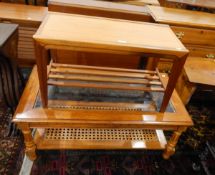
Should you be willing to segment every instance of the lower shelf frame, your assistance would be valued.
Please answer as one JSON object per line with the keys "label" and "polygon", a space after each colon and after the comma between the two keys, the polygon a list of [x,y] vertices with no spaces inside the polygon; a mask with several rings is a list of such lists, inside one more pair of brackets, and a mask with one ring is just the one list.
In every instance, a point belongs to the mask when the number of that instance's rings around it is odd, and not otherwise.
{"label": "lower shelf frame", "polygon": [[34,141],[37,145],[37,149],[76,149],[80,150],[81,149],[112,149],[110,150],[117,149],[139,149],[160,150],[165,149],[166,143],[167,145],[166,139],[162,130],[153,130],[137,128],[48,128],[44,129],[39,128],[41,129],[37,129],[34,137]]}

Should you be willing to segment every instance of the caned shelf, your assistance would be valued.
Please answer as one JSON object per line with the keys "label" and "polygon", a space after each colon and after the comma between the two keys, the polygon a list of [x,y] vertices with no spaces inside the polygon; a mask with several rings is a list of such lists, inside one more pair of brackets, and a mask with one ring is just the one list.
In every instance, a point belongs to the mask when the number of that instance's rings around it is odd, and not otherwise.
{"label": "caned shelf", "polygon": [[108,149],[164,149],[166,144],[166,140],[162,130],[155,130],[136,128],[48,128],[44,129],[37,129],[35,135],[34,139],[38,149]]}

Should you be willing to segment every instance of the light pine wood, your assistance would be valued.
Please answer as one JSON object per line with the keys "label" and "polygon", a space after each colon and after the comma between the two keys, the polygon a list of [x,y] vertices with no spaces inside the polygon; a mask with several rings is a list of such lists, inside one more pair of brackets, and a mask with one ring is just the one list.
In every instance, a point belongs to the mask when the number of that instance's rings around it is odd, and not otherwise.
{"label": "light pine wood", "polygon": [[186,10],[181,9],[169,8],[154,6],[147,6],[152,16],[156,22],[168,24],[172,25],[181,26],[194,27],[204,29],[204,28],[209,29],[215,29],[215,14],[208,13],[202,12],[197,12]]}
{"label": "light pine wood", "polygon": [[[69,13],[85,15],[105,17],[110,18],[119,19],[123,19],[135,21],[144,21],[148,22],[152,21],[151,15],[148,12],[146,6],[137,6],[119,3],[114,1],[110,2],[106,1],[84,0],[49,0],[48,7],[49,11]],[[58,62],[60,61],[64,63],[77,64],[81,64],[99,66],[105,66],[125,68],[131,68],[135,69],[139,67],[140,58],[137,56],[122,56],[113,54],[91,53],[82,52],[66,51],[57,50],[55,53],[56,61]],[[50,52],[53,54],[53,51]],[[98,59],[99,56],[99,61]]]}
{"label": "light pine wood", "polygon": [[[166,57],[170,59],[174,59],[173,69],[165,92],[160,111],[163,112],[165,111],[174,88],[178,77],[186,59],[188,52],[186,48],[182,44],[167,25],[160,25],[147,23],[135,22],[86,16],[55,13],[49,13],[37,32],[34,36],[37,56],[37,63],[40,82],[40,87],[43,104],[43,107],[47,107],[47,84],[46,67],[48,58],[47,51],[49,49],[65,49],[93,52],[124,54],[123,55],[131,54],[140,55],[146,54],[159,57]],[[57,82],[49,79],[49,84],[64,86],[74,85],[76,86],[81,84],[66,82]],[[80,74],[80,70],[75,70],[70,67],[71,71],[65,68],[57,68],[69,73],[75,72]],[[56,22],[58,22],[59,26],[58,28],[54,27]],[[105,76],[110,75],[110,72],[105,72]],[[105,88],[104,84],[96,87]],[[90,73],[83,69],[81,73],[85,72]],[[89,84],[92,88],[97,86]],[[104,31],[103,28],[109,29]],[[131,75],[135,77],[135,74]],[[160,91],[159,87],[157,90]]]}
{"label": "light pine wood", "polygon": [[180,135],[181,137],[182,132],[183,132],[187,129],[184,127],[180,127],[175,131],[174,132],[172,136],[168,142],[166,146],[166,148],[163,154],[163,158],[165,159],[169,159],[169,157],[175,153],[175,148],[178,142]]}
{"label": "light pine wood", "polygon": [[[201,29],[185,27],[173,26],[171,26],[172,29],[178,37],[179,37],[183,44],[188,45],[198,45],[211,46],[215,46],[215,30],[211,30]],[[180,25],[183,26],[183,24]],[[214,16],[215,18],[215,15]]]}
{"label": "light pine wood", "polygon": [[39,25],[44,18],[47,12],[47,8],[45,7],[40,7],[28,5],[15,4],[7,3],[0,2],[0,21],[15,21],[23,23],[26,23],[24,24],[31,22],[30,26],[37,25]]}
{"label": "light pine wood", "polygon": [[48,10],[48,8],[47,7],[43,7],[27,5],[10,3],[6,3],[0,2],[0,22],[7,23],[14,23],[19,25],[19,29],[18,30],[19,34],[18,41],[18,55],[17,60],[20,66],[33,66],[35,63],[35,59],[33,41],[32,37],[35,33],[46,14]]}
{"label": "light pine wood", "polygon": [[[123,13],[129,15],[134,14],[146,16],[150,16],[148,13],[147,8],[143,7],[135,6],[124,4],[114,2],[91,0],[50,0],[48,6],[49,11],[64,12],[73,13],[77,12],[80,7],[81,10],[85,10],[87,9],[89,14],[87,15],[91,15],[91,13],[89,12],[97,11],[97,12],[105,11],[107,14],[111,12],[113,16],[117,14],[115,13]],[[86,12],[80,12],[82,14]],[[98,16],[100,16],[98,12],[97,17]],[[108,16],[111,17],[111,14]]]}
{"label": "light pine wood", "polygon": [[[165,113],[133,111],[120,111],[90,110],[69,110],[49,109],[39,108],[33,109],[39,91],[38,86],[34,86],[38,83],[36,68],[34,68],[19,104],[13,120],[17,124],[24,134],[25,138],[26,152],[27,156],[32,160],[36,159],[35,149],[40,149],[112,149],[162,149],[166,146],[163,157],[167,159],[174,153],[177,142],[182,132],[186,130],[187,127],[193,124],[191,119],[176,92],[174,90],[171,100],[172,105],[175,110],[174,112],[165,112]],[[53,140],[45,138],[44,131],[45,128],[63,128],[92,128],[96,129],[114,128],[121,129],[132,128],[137,129],[150,129],[156,132],[159,142],[147,142],[117,141],[102,141],[64,140],[55,139]],[[170,140],[166,143],[165,138],[161,129],[170,130],[175,130]],[[161,74],[162,83],[166,86],[168,80],[166,74]],[[29,128],[37,128],[36,133],[33,139]],[[84,103],[80,104],[76,102],[68,102],[78,105],[85,105]],[[59,104],[59,102],[52,102],[52,104]],[[118,104],[123,106],[125,104]]]}
{"label": "light pine wood", "polygon": [[[50,65],[48,80],[48,84],[57,86],[80,87],[85,87],[105,89],[126,90],[154,91],[164,92],[164,88],[161,85],[160,78],[158,75],[158,71],[138,70],[121,69],[100,67],[86,66],[58,64],[54,63]],[[157,85],[157,87],[151,87],[151,85]],[[150,84],[151,79],[156,83],[151,82]],[[102,83],[97,82],[103,82]]]}
{"label": "light pine wood", "polygon": [[214,55],[215,55],[215,47],[203,46],[204,45],[199,46],[195,45],[188,45],[187,47],[189,50],[190,51],[189,56],[194,57],[199,57],[206,58],[206,56],[211,54]]}
{"label": "light pine wood", "polygon": [[188,57],[188,58],[184,67],[186,75],[187,75],[189,82],[198,84],[215,86],[215,59],[215,55],[213,55],[214,58],[210,58],[192,57]]}
{"label": "light pine wood", "polygon": [[[183,73],[180,75],[176,88],[182,100],[185,105],[188,104],[193,94],[199,86],[207,88],[213,90],[215,85],[215,80],[214,82],[215,77],[214,72],[215,72],[215,68],[214,55],[213,54],[209,54],[208,58],[206,57],[196,57],[192,56],[188,57],[188,58],[185,64]],[[209,57],[211,56],[212,58]]]}
{"label": "light pine wood", "polygon": [[[64,47],[82,47],[83,49],[87,47],[91,49],[100,49],[124,51],[135,52],[151,52],[160,54],[165,53],[173,54],[177,56],[182,56],[189,52],[174,35],[174,34],[168,26],[164,25],[159,25],[147,23],[130,22],[121,20],[108,19],[77,15],[65,14],[50,12],[45,19],[37,32],[33,38],[42,44],[49,45],[49,47],[53,45],[56,46],[58,45]],[[58,23],[58,28],[55,27],[56,23]]]}
{"label": "light pine wood", "polygon": [[196,87],[195,83],[193,83],[189,82],[188,78],[184,70],[183,71],[180,76],[176,85],[176,89],[178,93],[179,94],[181,99],[185,106],[186,105],[189,103],[189,102],[192,96],[196,89]]}

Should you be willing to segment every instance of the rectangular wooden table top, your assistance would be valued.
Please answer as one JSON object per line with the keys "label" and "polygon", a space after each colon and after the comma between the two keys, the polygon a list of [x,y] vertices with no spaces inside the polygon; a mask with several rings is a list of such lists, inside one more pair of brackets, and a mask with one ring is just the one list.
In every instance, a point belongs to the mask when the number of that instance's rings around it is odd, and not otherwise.
{"label": "rectangular wooden table top", "polygon": [[115,51],[134,53],[153,53],[171,55],[181,57],[187,54],[188,50],[186,49],[180,41],[175,35],[168,25],[163,25],[140,22],[136,22],[121,20],[104,18],[88,16],[69,14],[59,13],[53,12],[49,12],[37,32],[33,37],[38,43],[45,45],[50,48],[55,48],[58,46],[62,47],[91,49]]}
{"label": "rectangular wooden table top", "polygon": [[167,0],[167,2],[172,2],[184,4],[195,6],[200,7],[211,8],[215,8],[215,1],[213,0]]}
{"label": "rectangular wooden table top", "polygon": [[119,3],[106,1],[88,0],[49,0],[49,5],[48,3],[49,9],[51,5],[59,5],[69,7],[78,7],[92,9],[97,9],[99,10],[104,9],[108,11],[115,12],[127,12],[143,14],[147,14],[148,12],[144,6],[137,6],[126,4]]}
{"label": "rectangular wooden table top", "polygon": [[213,59],[209,59],[198,57],[188,57],[188,59],[186,61],[184,68],[187,76],[190,82],[193,83],[204,85],[206,85],[215,86],[215,61],[211,60]]}
{"label": "rectangular wooden table top", "polygon": [[172,25],[176,25],[193,27],[202,28],[215,29],[215,14],[208,13],[202,12],[193,11],[180,9],[169,8],[154,6],[148,6],[150,12],[152,16],[156,22],[168,24]]}
{"label": "rectangular wooden table top", "polygon": [[45,16],[48,10],[48,8],[46,7],[41,7],[29,5],[25,5],[17,4],[6,3],[0,2],[0,19],[7,20],[12,20],[37,22],[41,22]]}

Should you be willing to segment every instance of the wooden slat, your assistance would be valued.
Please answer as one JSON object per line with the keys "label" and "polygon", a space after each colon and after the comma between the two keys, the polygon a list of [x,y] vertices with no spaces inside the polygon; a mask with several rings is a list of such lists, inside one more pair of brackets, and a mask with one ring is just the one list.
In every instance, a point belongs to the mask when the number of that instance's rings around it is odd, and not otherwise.
{"label": "wooden slat", "polygon": [[94,75],[98,75],[118,77],[123,77],[140,78],[144,78],[153,80],[157,80],[160,78],[157,76],[151,76],[147,74],[139,73],[128,73],[120,72],[108,71],[98,70],[100,71],[96,70],[82,70],[70,68],[51,68],[51,72],[59,73],[76,74],[81,74]]}
{"label": "wooden slat", "polygon": [[106,89],[123,90],[133,90],[146,91],[150,91],[163,92],[164,90],[163,88],[155,87],[136,86],[120,85],[101,84],[95,83],[84,83],[74,82],[62,81],[48,80],[48,84],[51,85],[61,86],[70,87],[75,87],[92,88],[97,88]]}
{"label": "wooden slat", "polygon": [[32,42],[33,44],[33,38],[31,37],[19,37],[18,41],[23,41]]}
{"label": "wooden slat", "polygon": [[58,68],[59,67],[70,68],[85,69],[103,70],[113,71],[122,72],[136,72],[141,73],[156,74],[156,71],[144,70],[127,69],[119,68],[102,67],[94,66],[77,65],[66,64],[52,63],[52,67]]}
{"label": "wooden slat", "polygon": [[29,27],[25,27],[21,26],[20,25],[19,30],[25,30],[32,31],[36,32],[38,28]]}
{"label": "wooden slat", "polygon": [[28,52],[29,54],[29,52],[34,54],[34,49],[33,48],[21,47],[19,45],[18,50],[18,52]]}
{"label": "wooden slat", "polygon": [[139,84],[156,85],[161,85],[161,82],[157,81],[151,81],[144,79],[125,79],[113,77],[95,76],[76,75],[70,75],[54,74],[50,74],[49,76],[49,80],[50,78],[53,79],[67,80],[71,80],[92,81],[105,82],[122,83],[130,83]]}
{"label": "wooden slat", "polygon": [[31,35],[33,36],[34,35],[36,31],[23,30],[19,30],[19,34],[23,34],[28,35],[26,34]]}

